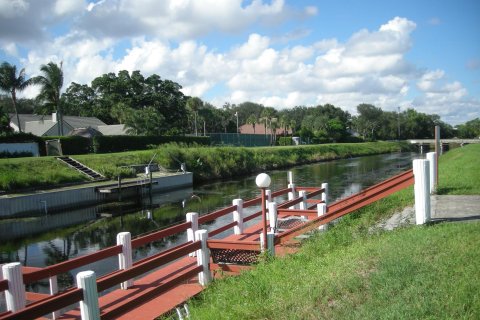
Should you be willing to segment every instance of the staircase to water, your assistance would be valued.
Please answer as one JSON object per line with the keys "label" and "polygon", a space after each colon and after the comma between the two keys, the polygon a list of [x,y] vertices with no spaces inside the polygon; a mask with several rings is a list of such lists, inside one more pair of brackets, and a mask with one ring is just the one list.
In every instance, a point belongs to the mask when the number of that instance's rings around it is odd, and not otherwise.
{"label": "staircase to water", "polygon": [[105,178],[104,176],[74,159],[67,156],[63,156],[59,157],[56,157],[56,159],[66,164],[70,167],[73,168],[89,177],[90,179],[95,180],[104,180]]}

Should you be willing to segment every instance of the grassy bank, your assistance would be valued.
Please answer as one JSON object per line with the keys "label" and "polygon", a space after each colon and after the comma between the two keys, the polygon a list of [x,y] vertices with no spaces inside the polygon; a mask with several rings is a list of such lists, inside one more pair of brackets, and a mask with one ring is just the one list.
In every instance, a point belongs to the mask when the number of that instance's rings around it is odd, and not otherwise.
{"label": "grassy bank", "polygon": [[[216,281],[197,299],[189,302],[190,310],[194,319],[417,319],[480,319],[480,270],[477,266],[480,256],[480,223],[447,223],[430,226],[404,228],[391,232],[371,232],[369,227],[405,206],[413,203],[413,189],[408,188],[346,217],[324,234],[318,233],[306,241],[298,254],[262,263],[254,270],[237,277]],[[471,194],[480,194],[479,180],[471,182],[479,173],[471,161],[480,157],[480,145],[474,145],[451,151],[440,159],[440,189],[445,193],[467,192]]]}
{"label": "grassy bank", "polygon": [[[366,155],[394,152],[407,149],[409,146],[403,143],[387,142],[375,142],[377,143],[336,144],[290,147],[239,148],[235,147],[183,147],[175,145],[165,145],[157,149],[141,151],[105,154],[79,155],[74,158],[110,178],[116,178],[120,173],[124,176],[132,176],[132,172],[128,169],[121,167],[136,164],[147,164],[156,152],[157,156],[154,161],[166,168],[175,170],[179,169],[181,161],[186,163],[187,169],[194,172],[194,177],[196,182],[212,179],[225,178],[271,169],[287,167],[307,163]],[[57,161],[52,157],[36,158],[0,159],[0,189],[9,191],[28,188],[50,187],[60,183],[87,181],[85,177]]]}

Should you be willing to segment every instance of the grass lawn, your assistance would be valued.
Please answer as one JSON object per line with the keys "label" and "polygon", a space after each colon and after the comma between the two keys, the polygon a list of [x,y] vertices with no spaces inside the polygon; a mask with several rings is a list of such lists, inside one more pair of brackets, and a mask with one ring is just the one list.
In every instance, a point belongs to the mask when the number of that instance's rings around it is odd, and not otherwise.
{"label": "grass lawn", "polygon": [[[344,218],[325,233],[318,233],[305,242],[299,253],[259,264],[255,269],[238,276],[215,281],[196,299],[189,302],[192,319],[480,319],[480,245],[480,222],[462,223],[448,223],[426,226],[414,226],[389,232],[369,232],[370,226],[413,202],[413,189],[410,187]],[[480,194],[480,181],[477,167],[480,145],[471,145],[464,148],[452,150],[440,158],[439,192],[452,194]]]}

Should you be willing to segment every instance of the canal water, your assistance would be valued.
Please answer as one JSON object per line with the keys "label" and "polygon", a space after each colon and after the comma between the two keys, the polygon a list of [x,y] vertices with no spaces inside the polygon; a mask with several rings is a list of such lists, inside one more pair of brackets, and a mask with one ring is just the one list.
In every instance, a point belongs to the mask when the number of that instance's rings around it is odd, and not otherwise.
{"label": "canal water", "polygon": [[[35,217],[0,221],[0,264],[16,261],[28,266],[41,267],[61,262],[78,256],[87,254],[115,244],[117,232],[130,231],[133,237],[183,221],[187,212],[199,212],[200,215],[230,205],[235,198],[250,199],[259,195],[259,191],[255,184],[255,175],[224,181],[219,181],[163,194],[155,194],[150,198],[146,191],[137,199],[107,206],[103,205],[60,213]],[[395,153],[346,159],[300,166],[288,170],[268,171],[272,179],[271,191],[287,187],[287,171],[293,171],[295,184],[299,186],[313,186],[318,187],[324,182],[328,182],[330,191],[329,200],[333,201],[348,196],[398,173],[411,168],[412,160],[422,156],[415,153]],[[186,241],[186,234],[179,234],[137,249],[134,253],[134,261]],[[117,268],[117,258],[112,257],[81,268],[94,270],[98,276],[111,272]],[[79,270],[74,270],[58,277],[59,288],[63,289],[73,284],[74,277]],[[210,230],[216,228],[232,221],[232,216],[229,214],[201,227]],[[48,280],[28,286],[27,291],[48,292]],[[258,211],[259,207],[248,208],[247,213]],[[222,237],[233,231],[227,231],[217,237]],[[258,222],[254,220],[249,224]]]}

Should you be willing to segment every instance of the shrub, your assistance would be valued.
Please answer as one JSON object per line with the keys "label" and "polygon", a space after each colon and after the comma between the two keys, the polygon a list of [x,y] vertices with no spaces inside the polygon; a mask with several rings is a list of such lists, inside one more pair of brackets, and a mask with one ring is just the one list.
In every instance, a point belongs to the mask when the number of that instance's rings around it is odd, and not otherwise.
{"label": "shrub", "polygon": [[286,146],[293,145],[293,142],[291,137],[282,137],[278,138],[278,145],[282,146]]}
{"label": "shrub", "polygon": [[210,145],[210,137],[175,136],[136,136],[120,135],[118,136],[96,136],[93,140],[93,148],[95,153],[105,153],[129,151],[149,149],[149,147],[169,143],[183,143],[187,144]]}

